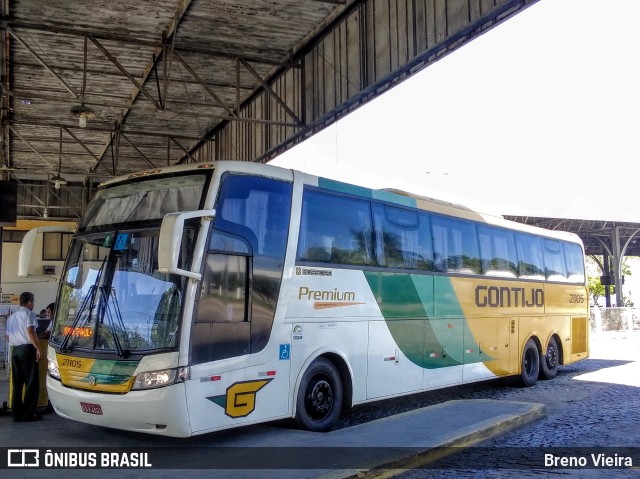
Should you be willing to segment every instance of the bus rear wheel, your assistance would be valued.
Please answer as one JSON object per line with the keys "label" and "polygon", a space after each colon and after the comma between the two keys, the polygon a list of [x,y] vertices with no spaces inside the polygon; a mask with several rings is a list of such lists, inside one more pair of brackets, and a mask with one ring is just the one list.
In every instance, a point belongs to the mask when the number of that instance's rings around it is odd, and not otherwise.
{"label": "bus rear wheel", "polygon": [[536,343],[531,337],[525,345],[522,355],[521,373],[520,376],[524,386],[529,387],[533,386],[537,381],[539,375],[540,365],[540,355]]}
{"label": "bus rear wheel", "polygon": [[540,378],[545,379],[553,379],[557,373],[559,365],[559,349],[557,341],[554,337],[550,338],[550,339],[546,349],[546,354],[540,359]]}
{"label": "bus rear wheel", "polygon": [[343,399],[342,380],[334,364],[326,358],[315,359],[304,374],[298,391],[296,403],[296,421],[302,428],[312,431],[327,431],[334,425],[340,415]]}

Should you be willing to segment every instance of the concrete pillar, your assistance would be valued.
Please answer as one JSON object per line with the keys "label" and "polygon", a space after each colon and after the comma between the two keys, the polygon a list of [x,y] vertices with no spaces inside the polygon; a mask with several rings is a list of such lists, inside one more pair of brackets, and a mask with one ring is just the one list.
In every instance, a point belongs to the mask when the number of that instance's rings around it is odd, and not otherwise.
{"label": "concrete pillar", "polygon": [[[606,277],[611,275],[610,266],[610,259],[609,255],[605,253],[603,256],[603,273]],[[604,285],[605,297],[605,305],[607,308],[611,308],[611,290],[610,285],[606,284],[608,285]]]}
{"label": "concrete pillar", "polygon": [[613,271],[615,283],[616,306],[620,307],[624,307],[622,284],[622,254],[620,240],[620,227],[616,226],[613,230],[612,237],[612,241],[613,263],[614,271]]}

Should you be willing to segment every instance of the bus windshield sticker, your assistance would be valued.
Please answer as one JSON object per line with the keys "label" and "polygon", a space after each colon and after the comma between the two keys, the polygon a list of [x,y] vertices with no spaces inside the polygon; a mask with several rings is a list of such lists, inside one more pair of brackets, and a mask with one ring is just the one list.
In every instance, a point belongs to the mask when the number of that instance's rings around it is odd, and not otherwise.
{"label": "bus windshield sticker", "polygon": [[120,233],[119,235],[118,233],[114,246],[114,250],[117,251],[122,251],[126,249],[127,249],[128,237],[128,233]]}

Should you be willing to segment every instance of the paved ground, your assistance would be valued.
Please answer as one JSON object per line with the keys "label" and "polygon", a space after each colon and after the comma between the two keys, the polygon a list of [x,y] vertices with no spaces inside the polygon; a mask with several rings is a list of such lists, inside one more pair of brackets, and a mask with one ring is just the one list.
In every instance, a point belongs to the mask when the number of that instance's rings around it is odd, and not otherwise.
{"label": "paved ground", "polygon": [[[562,369],[554,380],[540,382],[533,388],[525,389],[494,387],[489,382],[480,390],[464,396],[500,400],[531,400],[545,405],[547,416],[541,420],[487,441],[438,463],[432,464],[430,469],[417,469],[400,475],[401,479],[416,479],[426,477],[438,479],[480,479],[490,478],[497,479],[558,477],[569,478],[617,478],[640,477],[640,331],[599,333],[591,335],[591,358]],[[613,458],[632,454],[634,469],[618,468],[596,469],[589,467],[566,468],[562,467],[550,468],[544,466],[544,453],[553,453],[557,456],[584,457],[590,467],[593,459],[590,454],[604,454]]]}
{"label": "paved ground", "polygon": [[[213,463],[227,470],[193,469],[183,472],[190,477],[267,477],[290,478],[308,477],[343,478],[376,465],[393,463],[391,468],[371,473],[369,477],[388,477],[402,473],[397,467],[415,468],[426,458],[433,461],[436,454],[448,454],[458,449],[440,449],[436,446],[457,446],[480,445],[431,464],[431,469],[415,469],[401,476],[408,479],[427,477],[458,478],[544,477],[550,474],[572,477],[611,477],[631,477],[637,470],[551,469],[540,466],[545,452],[557,447],[585,447],[574,454],[607,452],[622,453],[624,446],[640,447],[640,337],[639,333],[603,333],[592,336],[592,358],[562,369],[554,381],[541,381],[533,388],[507,387],[502,380],[463,386],[360,407],[341,420],[340,429],[324,434],[295,430],[285,423],[275,423],[178,440],[99,428],[65,420],[52,413],[39,423],[14,424],[9,417],[0,417],[0,456],[5,454],[3,447],[70,447],[77,451],[81,447],[120,446],[130,450],[150,451],[171,467],[182,468],[187,461],[200,463],[203,468]],[[175,478],[176,470],[81,470],[65,469],[64,477],[132,477]],[[51,477],[51,470],[12,471],[11,477]],[[6,397],[7,383],[0,381],[0,399]],[[258,468],[261,461],[270,470],[237,469],[241,467]],[[415,459],[399,464],[395,462],[408,457]],[[296,468],[313,464],[314,470]],[[538,420],[545,409],[548,417]]]}
{"label": "paved ground", "polygon": [[[38,423],[15,423],[7,416],[0,418],[0,451],[5,455],[4,448],[39,448],[41,460],[49,447],[54,452],[80,452],[101,454],[101,447],[124,447],[127,451],[150,452],[150,463],[173,469],[199,466],[203,470],[188,470],[189,477],[237,477],[318,478],[342,478],[355,476],[359,471],[402,463],[409,457],[429,459],[435,448],[471,445],[542,417],[545,409],[541,405],[523,402],[479,400],[451,401],[323,434],[269,425],[256,426],[180,440],[105,429],[66,420],[52,414]],[[101,471],[73,470],[65,473],[65,477],[121,477],[133,472],[117,470]],[[12,477],[50,477],[51,470],[18,470],[11,468]],[[136,471],[131,477],[175,477],[175,471],[164,470]],[[56,450],[57,446],[64,446],[66,450]]]}

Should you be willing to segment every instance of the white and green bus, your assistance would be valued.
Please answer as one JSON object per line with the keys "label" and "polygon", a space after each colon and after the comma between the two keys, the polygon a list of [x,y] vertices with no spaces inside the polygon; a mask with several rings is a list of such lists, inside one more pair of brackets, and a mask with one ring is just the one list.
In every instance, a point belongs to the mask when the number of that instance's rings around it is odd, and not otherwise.
{"label": "white and green bus", "polygon": [[293,416],[302,427],[318,432],[330,429],[344,408],[381,399],[503,376],[518,376],[530,387],[540,378],[552,379],[560,366],[588,357],[588,306],[583,246],[576,235],[531,227],[442,202],[398,192],[368,189],[271,166],[246,162],[222,162],[161,168],[111,180],[101,185],[73,235],[60,283],[53,332],[49,342],[47,387],[51,403],[60,416],[88,423],[127,430],[182,437]]}

